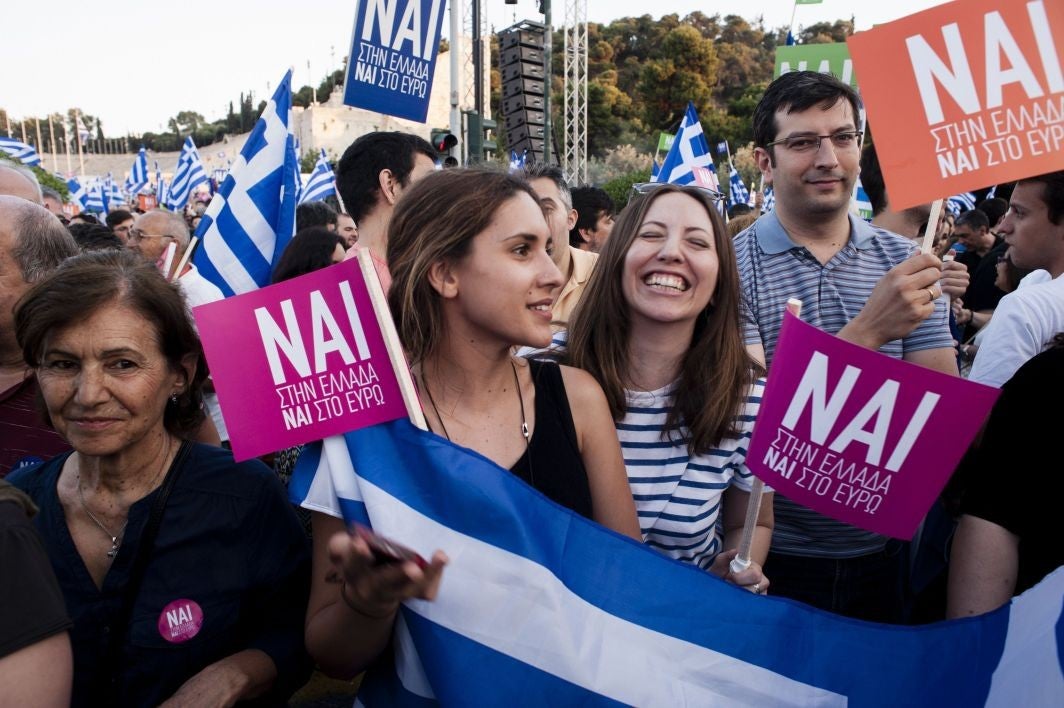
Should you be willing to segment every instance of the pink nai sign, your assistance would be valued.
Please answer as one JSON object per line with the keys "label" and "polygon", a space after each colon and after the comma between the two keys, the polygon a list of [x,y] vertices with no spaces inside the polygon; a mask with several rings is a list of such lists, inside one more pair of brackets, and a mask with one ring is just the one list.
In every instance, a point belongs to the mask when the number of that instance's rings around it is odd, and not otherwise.
{"label": "pink nai sign", "polygon": [[998,390],[888,357],[834,337],[804,322],[787,312],[746,460],[751,470],[767,484],[789,498],[820,513],[862,528],[901,539],[910,539],[984,421],[998,395]]}
{"label": "pink nai sign", "polygon": [[236,460],[242,460],[408,415],[358,261],[354,259],[276,285],[195,308],[194,313]]}

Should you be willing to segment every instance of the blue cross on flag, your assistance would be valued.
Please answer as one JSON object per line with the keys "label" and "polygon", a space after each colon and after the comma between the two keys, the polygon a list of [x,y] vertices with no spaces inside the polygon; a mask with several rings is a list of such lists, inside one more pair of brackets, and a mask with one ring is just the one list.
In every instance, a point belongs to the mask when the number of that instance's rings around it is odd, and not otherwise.
{"label": "blue cross on flag", "polygon": [[190,135],[184,142],[177,166],[168,191],[166,206],[173,211],[183,209],[188,202],[194,189],[201,184],[207,183],[208,179],[197,149]]}
{"label": "blue cross on flag", "polygon": [[708,167],[714,163],[693,102],[689,102],[678,133],[657,174],[652,177],[652,182],[665,182],[675,184],[688,184],[695,181],[694,169],[700,167]]}
{"label": "blue cross on flag", "polygon": [[194,256],[194,263],[204,277],[219,287],[226,296],[247,292],[269,284],[272,269],[294,233],[298,186],[300,181],[299,166],[290,129],[291,99],[291,70],[284,76],[248,138],[240,154],[207,209],[196,233],[203,243]]}
{"label": "blue cross on flag", "polygon": [[299,203],[304,203],[324,200],[327,197],[336,193],[335,176],[326,156],[325,150],[321,149],[320,156],[316,163],[313,171],[299,198]]}

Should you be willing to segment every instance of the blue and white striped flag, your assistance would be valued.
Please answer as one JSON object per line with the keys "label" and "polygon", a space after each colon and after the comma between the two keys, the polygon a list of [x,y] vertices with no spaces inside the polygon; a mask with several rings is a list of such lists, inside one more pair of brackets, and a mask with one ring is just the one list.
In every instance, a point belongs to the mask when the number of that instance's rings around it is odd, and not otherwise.
{"label": "blue and white striped flag", "polygon": [[955,195],[948,198],[946,205],[950,212],[956,215],[964,211],[974,210],[975,206],[975,195],[971,192],[967,192],[961,194]]}
{"label": "blue and white striped flag", "polygon": [[141,146],[136,159],[132,167],[130,176],[126,181],[126,189],[130,196],[134,197],[139,194],[144,189],[149,186],[150,182],[148,174],[148,168],[145,148]]}
{"label": "blue and white striped flag", "polygon": [[0,136],[0,151],[5,153],[18,160],[23,164],[29,166],[38,166],[42,163],[39,155],[34,147],[10,137]]}
{"label": "blue and white striped flag", "polygon": [[196,233],[203,243],[195,253],[194,262],[202,275],[219,287],[226,296],[250,291],[269,284],[272,269],[294,233],[299,166],[290,129],[291,97],[291,74],[289,70],[266,106],[229,173],[208,207]]}
{"label": "blue and white striped flag", "polygon": [[85,210],[99,214],[103,214],[107,213],[107,206],[104,186],[101,180],[97,179],[88,187],[85,205]]}
{"label": "blue and white striped flag", "polygon": [[741,204],[747,204],[750,198],[750,193],[734,165],[731,165],[729,175],[729,199],[732,205]]}
{"label": "blue and white striped flag", "polygon": [[105,184],[104,194],[105,198],[105,208],[108,213],[112,210],[120,205],[125,204],[127,200],[127,196],[120,186],[114,179],[112,174],[108,173]]}
{"label": "blue and white striped flag", "polygon": [[88,192],[84,186],[75,178],[71,178],[67,182],[68,189],[70,194],[70,201],[78,206],[80,210],[87,211],[87,206]]}
{"label": "blue and white striped flag", "polygon": [[761,209],[762,213],[766,213],[774,209],[774,204],[775,198],[773,189],[770,185],[765,188],[763,201]]}
{"label": "blue and white striped flag", "polygon": [[177,166],[169,188],[166,205],[170,210],[175,211],[183,209],[188,202],[194,189],[200,185],[209,182],[198,151],[190,135],[184,142]]}
{"label": "blue and white striped flag", "polygon": [[650,179],[651,182],[656,182],[661,169],[661,164],[658,163],[656,159],[652,159]]}
{"label": "blue and white striped flag", "polygon": [[323,200],[327,197],[336,193],[335,176],[326,156],[325,150],[321,149],[320,156],[307,183],[303,188],[298,203],[314,202]]}
{"label": "blue and white striped flag", "polygon": [[[305,447],[288,489],[293,500],[322,508],[340,507],[346,522],[360,522],[428,557],[438,547],[450,556],[436,600],[403,602],[390,649],[365,677],[357,700],[368,707],[448,705],[823,706],[1064,705],[1064,616],[1064,570],[1059,570],[1029,592],[995,612],[976,618],[916,627],[886,626],[845,619],[789,600],[757,596],[610,531],[551,502],[508,471],[403,419],[367,428]],[[313,472],[324,461],[331,471],[314,478]]]}
{"label": "blue and white striped flag", "polygon": [[652,177],[652,182],[665,182],[675,184],[688,184],[695,181],[693,170],[697,167],[708,167],[714,163],[693,102],[689,102],[678,133],[658,173]]}

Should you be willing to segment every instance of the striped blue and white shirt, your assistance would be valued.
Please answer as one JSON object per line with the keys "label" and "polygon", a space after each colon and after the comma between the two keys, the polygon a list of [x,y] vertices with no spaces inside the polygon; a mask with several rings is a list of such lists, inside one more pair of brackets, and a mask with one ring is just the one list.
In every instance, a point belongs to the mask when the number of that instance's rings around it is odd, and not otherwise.
{"label": "striped blue and white shirt", "polygon": [[714,447],[702,454],[690,455],[688,449],[688,432],[686,428],[665,434],[665,423],[673,404],[675,384],[652,392],[626,391],[626,414],[616,426],[627,473],[645,543],[673,558],[707,568],[722,549],[723,530],[719,523],[724,491],[733,486],[743,491],[750,491],[753,478],[746,464],[746,454],[765,383],[760,380],[750,390],[735,424],[740,435],[719,441]]}
{"label": "striped blue and white shirt", "polygon": [[[625,391],[626,407],[625,417],[615,424],[644,542],[672,558],[707,568],[722,549],[723,529],[719,523],[723,493],[732,486],[749,493],[753,478],[746,464],[746,455],[763,393],[764,379],[759,379],[751,386],[735,424],[738,436],[719,441],[712,450],[692,456],[688,452],[689,430],[685,427],[665,435],[665,424],[674,402],[676,382],[656,391]],[[567,331],[555,332],[548,350],[521,349],[519,356],[560,359],[567,345]]]}
{"label": "striped blue and white shirt", "polygon": [[[913,241],[876,227],[850,214],[850,237],[846,245],[824,265],[813,254],[790,239],[774,212],[769,212],[736,237],[734,242],[742,285],[742,313],[745,342],[763,344],[767,363],[771,367],[788,298],[799,298],[803,303],[800,319],[834,335],[860,312],[876,284],[889,270],[919,250]],[[887,538],[823,516],[777,495],[772,550],[791,555],[836,558],[850,558],[877,552],[885,546]],[[946,300],[940,297],[932,315],[905,338],[888,342],[878,351],[898,359],[913,351],[952,347]]]}

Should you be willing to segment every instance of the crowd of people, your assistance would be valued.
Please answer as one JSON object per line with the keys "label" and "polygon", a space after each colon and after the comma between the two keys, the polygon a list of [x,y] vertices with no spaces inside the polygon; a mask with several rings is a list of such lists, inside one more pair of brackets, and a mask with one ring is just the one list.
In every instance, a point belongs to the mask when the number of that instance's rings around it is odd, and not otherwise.
{"label": "crowd of people", "polygon": [[[426,140],[403,133],[370,133],[355,140],[336,166],[337,201],[300,205],[295,236],[276,260],[272,282],[298,277],[368,250],[382,284],[431,431],[494,462],[563,507],[749,592],[788,597],[839,615],[880,622],[908,623],[987,612],[1034,584],[1064,561],[1049,521],[1058,494],[1051,440],[1063,421],[1064,349],[1064,172],[1029,177],[955,218],[943,214],[931,253],[918,248],[932,212],[930,203],[894,212],[863,130],[857,94],[832,76],[802,71],[785,74],[771,84],[754,111],[754,153],[775,207],[730,230],[713,189],[663,184],[638,187],[623,209],[593,185],[572,189],[559,167],[534,163],[516,174],[484,168],[436,169],[437,153]],[[105,222],[64,223],[30,171],[0,162],[0,477],[0,660],[0,682],[26,705],[283,705],[317,667],[332,677],[353,678],[386,653],[403,600],[434,598],[447,581],[446,547],[424,563],[378,564],[365,539],[345,527],[334,469],[323,462],[304,494],[285,489],[300,447],[236,464],[189,308],[223,297],[186,257],[195,213],[111,211]],[[745,458],[776,349],[785,303],[800,298],[802,320],[852,343],[917,365],[1002,388],[1000,399],[934,510],[937,530],[910,545],[837,521],[765,489],[746,570],[732,570],[754,480]],[[874,204],[871,224],[850,210],[858,173]],[[1012,471],[1034,481],[1033,493],[1005,476]],[[938,552],[926,579],[913,570]]]}

